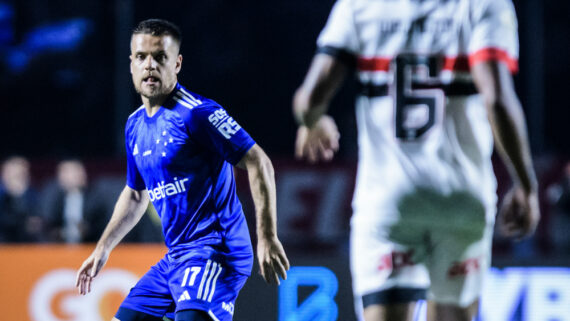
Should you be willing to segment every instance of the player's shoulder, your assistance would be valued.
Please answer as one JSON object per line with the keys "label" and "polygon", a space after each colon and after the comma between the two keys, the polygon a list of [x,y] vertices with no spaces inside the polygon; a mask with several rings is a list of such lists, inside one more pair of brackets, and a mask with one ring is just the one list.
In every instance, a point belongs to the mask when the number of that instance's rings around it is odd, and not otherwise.
{"label": "player's shoulder", "polygon": [[133,112],[129,115],[128,120],[131,120],[131,118],[136,118],[141,116],[144,111],[144,105],[141,105]]}
{"label": "player's shoulder", "polygon": [[171,95],[173,104],[175,104],[174,109],[192,111],[202,110],[202,109],[211,107],[220,106],[215,101],[200,94],[193,92],[178,83],[176,87]]}
{"label": "player's shoulder", "polygon": [[125,125],[125,134],[128,136],[132,134],[133,130],[136,126],[136,124],[144,118],[145,113],[145,109],[144,105],[142,105],[139,107],[133,112],[129,115]]}
{"label": "player's shoulder", "polygon": [[180,108],[184,109],[193,110],[193,109],[208,103],[209,99],[201,95],[191,91],[186,88],[178,83],[174,89],[171,95],[172,101],[175,105],[176,108]]}
{"label": "player's shoulder", "polygon": [[210,111],[222,108],[217,102],[212,99],[208,98],[197,93],[193,92],[182,86],[179,83],[174,90],[171,96],[172,98],[172,102],[174,105],[172,109],[180,114],[184,118],[188,118],[197,115],[210,112]]}
{"label": "player's shoulder", "polygon": [[144,116],[145,112],[145,108],[144,105],[142,105],[139,107],[133,112],[129,115],[126,123],[126,127],[127,129],[129,128],[135,123]]}
{"label": "player's shoulder", "polygon": [[470,8],[472,15],[480,19],[490,18],[497,14],[508,14],[510,15],[514,13],[514,6],[512,0],[469,0]]}

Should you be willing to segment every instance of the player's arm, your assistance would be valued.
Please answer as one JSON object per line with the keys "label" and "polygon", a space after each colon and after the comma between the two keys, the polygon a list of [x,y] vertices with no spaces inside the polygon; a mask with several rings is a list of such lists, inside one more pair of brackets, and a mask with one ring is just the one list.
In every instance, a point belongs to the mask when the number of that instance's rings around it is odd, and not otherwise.
{"label": "player's arm", "polygon": [[256,232],[258,241],[257,248],[257,254],[262,277],[269,283],[273,281],[279,284],[279,275],[282,279],[286,279],[286,272],[290,266],[282,245],[277,237],[276,216],[276,191],[273,166],[271,161],[262,149],[255,143],[237,165],[240,168],[247,170],[251,192],[255,206],[256,214]]}
{"label": "player's arm", "polygon": [[503,233],[508,236],[524,237],[533,233],[538,223],[540,216],[538,205],[537,179],[534,170],[528,141],[525,117],[521,105],[515,92],[511,74],[506,64],[496,61],[484,61],[476,64],[472,67],[472,74],[477,87],[483,98],[488,112],[488,116],[493,132],[497,149],[502,159],[506,165],[513,179],[514,185],[510,192],[506,196],[501,209],[498,222]]}
{"label": "player's arm", "polygon": [[93,252],[84,262],[77,273],[76,284],[80,294],[85,294],[91,291],[91,282],[105,264],[111,251],[120,241],[137,223],[141,218],[145,212],[149,202],[149,195],[143,191],[138,191],[133,189],[126,185],[116,203],[112,216],[95,248]]}
{"label": "player's arm", "polygon": [[305,79],[294,95],[293,104],[293,110],[294,116],[299,125],[296,142],[295,153],[298,158],[306,158],[312,162],[323,160],[330,160],[338,149],[338,141],[340,137],[337,127],[333,119],[325,114],[333,97],[342,83],[349,69],[342,61],[331,55],[320,53],[314,57]]}

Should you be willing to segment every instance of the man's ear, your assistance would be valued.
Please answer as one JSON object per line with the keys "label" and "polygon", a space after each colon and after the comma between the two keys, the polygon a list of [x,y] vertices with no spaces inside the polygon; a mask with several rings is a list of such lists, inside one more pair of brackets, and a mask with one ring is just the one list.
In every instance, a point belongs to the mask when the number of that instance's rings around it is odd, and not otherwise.
{"label": "man's ear", "polygon": [[131,74],[133,73],[132,68],[133,55],[131,55],[133,54],[129,55],[130,64],[129,65],[130,72]]}
{"label": "man's ear", "polygon": [[182,62],[183,58],[181,54],[179,54],[176,61],[176,70],[175,68],[176,74],[178,74],[181,69]]}

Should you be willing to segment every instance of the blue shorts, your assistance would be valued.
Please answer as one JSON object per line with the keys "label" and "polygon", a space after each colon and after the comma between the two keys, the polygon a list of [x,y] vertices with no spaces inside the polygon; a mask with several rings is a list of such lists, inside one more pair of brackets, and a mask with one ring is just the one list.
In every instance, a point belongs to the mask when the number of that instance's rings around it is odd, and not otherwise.
{"label": "blue shorts", "polygon": [[173,320],[176,312],[190,309],[203,311],[209,314],[212,320],[228,321],[232,320],[235,301],[248,276],[227,268],[213,259],[192,258],[181,261],[173,261],[167,255],[149,270],[132,289],[121,305],[121,307],[160,317],[166,316]]}

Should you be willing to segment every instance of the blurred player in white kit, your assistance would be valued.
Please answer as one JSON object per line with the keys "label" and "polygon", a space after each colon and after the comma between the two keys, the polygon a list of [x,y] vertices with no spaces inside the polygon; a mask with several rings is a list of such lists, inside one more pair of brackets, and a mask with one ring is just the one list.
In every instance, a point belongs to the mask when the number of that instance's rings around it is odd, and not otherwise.
{"label": "blurred player in white kit", "polygon": [[530,153],[524,115],[513,86],[512,75],[518,68],[518,40],[516,15],[511,0],[337,0],[317,41],[318,49],[304,81],[295,94],[293,106],[295,116],[300,125],[297,134],[296,155],[312,162],[331,159],[338,148],[339,134],[334,120],[325,114],[330,102],[346,75],[355,69],[361,90],[356,101],[359,153],[358,170],[351,223],[351,266],[356,308],[360,317],[367,321],[394,320],[413,320],[416,301],[428,299],[427,320],[470,320],[476,315],[484,276],[490,264],[492,235],[497,206],[496,183],[491,162],[493,140],[512,177],[513,185],[506,197],[498,217],[499,227],[506,235],[521,238],[533,233],[539,220],[537,184]]}

